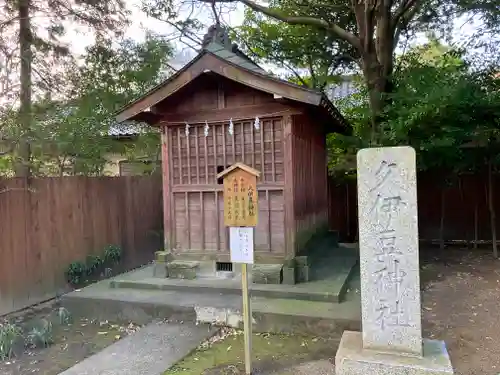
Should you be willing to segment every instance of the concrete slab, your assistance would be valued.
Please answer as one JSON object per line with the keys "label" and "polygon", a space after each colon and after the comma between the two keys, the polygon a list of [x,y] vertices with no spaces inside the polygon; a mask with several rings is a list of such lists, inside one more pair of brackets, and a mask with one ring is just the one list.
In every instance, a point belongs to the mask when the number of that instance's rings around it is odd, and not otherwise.
{"label": "concrete slab", "polygon": [[423,339],[423,355],[422,357],[380,352],[363,348],[362,332],[344,332],[335,360],[336,370],[336,375],[356,375],[360,374],[371,375],[453,375],[453,369],[444,342],[436,340]]}
{"label": "concrete slab", "polygon": [[63,375],[160,375],[166,370],[192,351],[204,340],[213,335],[217,330],[206,325],[180,324],[152,323],[137,332],[113,344],[102,351],[88,358],[60,374]]}
{"label": "concrete slab", "polygon": [[[356,270],[355,266],[357,261],[355,257],[345,257],[338,260],[334,269],[330,268],[329,274],[320,269],[322,277],[308,282],[294,285],[278,284],[251,284],[250,288],[253,296],[268,298],[289,299],[324,302],[341,302],[344,298],[350,278]],[[112,279],[108,284],[113,288],[121,288],[147,290],[184,291],[193,293],[241,294],[241,281],[237,278],[233,279],[199,278],[192,280],[164,278],[154,277],[154,265],[145,267],[123,274]]]}
{"label": "concrete slab", "polygon": [[[112,320],[133,321],[140,324],[145,324],[157,317],[174,321],[194,322],[199,321],[234,326],[240,326],[242,319],[241,309],[242,303],[241,296],[236,294],[194,293],[184,291],[140,290],[117,288],[109,288],[109,284],[101,282],[80,290],[62,296],[61,304],[74,314],[104,320]],[[276,299],[253,296],[251,300],[255,331],[266,332],[289,332],[329,336],[340,336],[344,330],[359,330],[361,318],[360,297],[354,285],[352,289],[346,296],[346,301],[340,304],[288,299]]]}

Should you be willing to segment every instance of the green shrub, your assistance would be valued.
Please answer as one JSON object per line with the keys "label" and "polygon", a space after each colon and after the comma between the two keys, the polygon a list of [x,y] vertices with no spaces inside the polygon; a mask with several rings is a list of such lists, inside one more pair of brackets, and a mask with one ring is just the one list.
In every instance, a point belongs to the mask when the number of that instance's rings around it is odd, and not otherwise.
{"label": "green shrub", "polygon": [[83,282],[84,278],[87,273],[87,269],[85,264],[79,261],[76,261],[71,263],[68,267],[67,271],[65,272],[66,276],[66,280],[71,284],[74,285],[78,285]]}
{"label": "green shrub", "polygon": [[114,264],[118,263],[121,259],[122,255],[122,248],[116,245],[109,245],[105,248],[104,255],[104,260],[108,263]]}
{"label": "green shrub", "polygon": [[105,275],[111,274],[111,268],[107,267],[117,264],[121,260],[122,254],[122,249],[116,245],[109,245],[104,249],[104,253],[102,256],[96,255],[87,255],[85,263],[77,261],[71,263],[68,267],[65,273],[68,282],[73,285],[79,285],[83,282],[85,278],[93,275],[97,275],[101,273]]}
{"label": "green shrub", "polygon": [[33,348],[44,348],[50,345],[54,342],[53,337],[53,328],[52,324],[49,320],[45,319],[41,319],[36,326],[33,327],[29,332],[26,337],[26,346]]}
{"label": "green shrub", "polygon": [[14,324],[9,323],[0,324],[0,360],[10,359],[13,355],[14,347],[18,341],[18,340],[22,338],[22,332],[21,328]]}
{"label": "green shrub", "polygon": [[70,312],[65,308],[63,307],[59,307],[57,310],[57,314],[60,326],[61,325],[68,325],[70,324],[72,320],[72,316]]}
{"label": "green shrub", "polygon": [[86,271],[88,276],[95,274],[100,268],[104,263],[104,260],[100,257],[96,255],[88,255],[86,259]]}

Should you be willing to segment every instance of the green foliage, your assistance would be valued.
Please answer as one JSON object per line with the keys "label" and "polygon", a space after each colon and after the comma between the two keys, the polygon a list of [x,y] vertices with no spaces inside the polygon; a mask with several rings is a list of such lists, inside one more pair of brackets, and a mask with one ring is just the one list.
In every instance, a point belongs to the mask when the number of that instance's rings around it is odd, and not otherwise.
{"label": "green foliage", "polygon": [[109,245],[105,248],[104,255],[104,260],[109,264],[114,264],[118,263],[121,259],[122,255],[122,248],[116,245]]}
{"label": "green foliage", "polygon": [[120,262],[122,255],[122,248],[116,245],[107,245],[103,251],[102,256],[91,254],[86,257],[86,262],[77,261],[70,263],[65,273],[66,279],[71,285],[77,286],[82,284],[90,277],[98,275],[103,271],[105,276],[110,274],[111,269],[107,268],[103,269],[104,266],[113,266]]}
{"label": "green foliage", "polygon": [[86,259],[86,272],[88,276],[95,274],[101,267],[104,263],[104,259],[96,255],[88,255]]}
{"label": "green foliage", "polygon": [[[32,167],[34,175],[82,175],[95,176],[103,174],[106,161],[106,154],[117,153],[124,154],[131,160],[143,157],[158,159],[160,143],[158,133],[147,127],[138,127],[138,131],[143,132],[134,143],[119,142],[107,135],[111,126],[115,126],[114,115],[119,108],[146,92],[171,73],[167,63],[172,55],[173,48],[167,39],[149,33],[144,42],[137,42],[130,39],[121,40],[117,45],[100,38],[86,50],[80,65],[73,61],[67,61],[61,74],[64,78],[67,91],[64,101],[51,99],[51,97],[41,98],[33,105],[31,131]],[[1,117],[3,137],[14,140],[20,137],[16,111],[4,111]],[[0,173],[7,174],[12,170],[11,159],[9,155],[0,160]]]}
{"label": "green foliage", "polygon": [[49,346],[54,343],[53,336],[53,327],[52,322],[47,319],[40,319],[31,330],[27,334],[25,338],[25,342],[27,347],[34,348],[44,348]]}
{"label": "green foliage", "polygon": [[14,348],[17,343],[22,337],[22,332],[21,328],[14,324],[7,322],[0,325],[0,360],[10,359],[13,355]]}
{"label": "green foliage", "polygon": [[73,174],[97,175],[102,173],[105,161],[103,155],[107,153],[118,152],[128,154],[133,159],[137,153],[156,156],[159,145],[157,134],[149,135],[151,129],[143,128],[144,134],[139,137],[140,145],[132,143],[123,149],[120,143],[113,141],[107,134],[110,127],[115,126],[114,113],[121,107],[144,93],[171,73],[166,65],[174,50],[166,39],[149,33],[145,41],[140,43],[128,39],[123,41],[114,49],[101,40],[87,49],[84,62],[72,75],[73,87],[73,97],[69,102],[56,105],[55,112],[43,114],[51,120],[46,122],[40,134],[53,134],[52,142],[57,144],[59,152],[64,156],[75,159]]}
{"label": "green foliage", "polygon": [[70,312],[66,308],[62,307],[59,307],[57,310],[57,315],[59,323],[62,326],[71,324],[72,320],[72,316]]}
{"label": "green foliage", "polygon": [[84,278],[87,274],[87,268],[84,262],[76,261],[71,263],[70,264],[66,272],[65,271],[66,279],[70,284],[75,285],[80,285],[84,280]]}
{"label": "green foliage", "polygon": [[[238,40],[244,40],[244,47],[266,62],[273,63],[289,72],[286,78],[311,87],[322,88],[334,79],[337,68],[361,68],[363,62],[370,63],[369,49],[366,48],[375,34],[377,52],[379,63],[386,64],[380,58],[386,51],[393,52],[400,39],[410,39],[418,32],[433,32],[444,38],[452,38],[455,15],[468,14],[492,15],[494,13],[484,4],[477,8],[472,0],[420,0],[409,3],[401,0],[394,0],[388,12],[370,12],[368,7],[357,7],[356,3],[337,0],[332,0],[327,3],[310,0],[306,2],[294,0],[279,1],[270,0],[265,12],[246,8],[243,26],[237,29]],[[383,36],[375,31],[386,22],[393,24],[393,30]],[[353,37],[358,36],[366,44],[360,46],[345,36],[347,32]],[[400,17],[396,11],[406,6],[406,10]],[[388,75],[392,74],[392,63],[386,66]],[[263,13],[273,14],[271,18]],[[362,74],[367,74],[365,69]]]}
{"label": "green foliage", "polygon": [[[322,89],[336,80],[335,76],[337,68],[353,67],[353,60],[359,56],[353,47],[330,32],[320,28],[303,25],[295,25],[279,22],[264,16],[250,9],[245,9],[245,19],[243,25],[235,30],[234,39],[246,42],[241,46],[258,59],[267,63],[273,63],[287,70],[284,78],[299,84],[313,88]],[[281,2],[278,7],[285,11],[292,11],[294,5],[290,2]],[[342,18],[346,21],[350,16],[346,14]]]}
{"label": "green foliage", "polygon": [[352,135],[346,135],[335,133],[328,134],[326,142],[329,156],[328,161],[329,172],[337,178],[348,178],[355,175],[356,163],[356,151],[362,148],[369,147],[371,119],[371,113],[367,99],[368,94],[365,85],[359,79],[355,83],[356,92],[353,94],[337,101],[337,106],[340,111],[349,122],[352,127]]}
{"label": "green foliage", "polygon": [[[31,349],[38,348],[46,348],[54,343],[53,324],[58,322],[62,326],[71,325],[72,319],[71,313],[63,307],[59,307],[58,309],[54,310],[48,315],[41,319],[37,318],[32,320],[18,324],[14,324],[9,322],[0,323],[0,360],[4,360],[12,358],[15,354],[16,349],[23,349],[27,347]],[[52,315],[56,312],[56,316]]]}
{"label": "green foliage", "polygon": [[74,60],[67,42],[68,24],[71,31],[83,26],[90,34],[101,38],[117,35],[126,23],[125,3],[121,0],[108,0],[98,1],[88,0],[52,1],[36,0],[22,1],[8,0],[3,2],[0,18],[0,61],[5,62],[7,66],[0,69],[1,90],[0,95],[0,110],[10,107],[15,108],[18,113],[15,129],[16,136],[12,138],[5,138],[12,147],[11,153],[14,157],[14,169],[17,176],[30,177],[33,167],[38,165],[38,161],[33,159],[31,148],[33,140],[33,129],[32,106],[34,98],[58,94],[62,97],[66,96],[61,65]]}
{"label": "green foliage", "polygon": [[[455,172],[473,169],[483,164],[492,147],[496,147],[500,134],[500,87],[491,70],[474,72],[462,56],[463,51],[440,48],[440,53],[435,52],[436,43],[431,43],[427,47],[414,50],[405,56],[400,69],[394,75],[395,91],[389,96],[390,104],[384,110],[380,130],[373,145],[388,146],[406,144],[413,146],[417,151],[417,161],[419,169],[442,169]],[[354,126],[353,137],[346,137],[331,135],[328,139],[330,158],[330,172],[339,175],[352,174],[355,168],[355,153],[360,148],[368,146],[365,130],[371,123],[366,103],[362,101],[363,92],[356,102],[351,99],[344,112]],[[481,145],[479,147],[467,147],[471,144]]]}

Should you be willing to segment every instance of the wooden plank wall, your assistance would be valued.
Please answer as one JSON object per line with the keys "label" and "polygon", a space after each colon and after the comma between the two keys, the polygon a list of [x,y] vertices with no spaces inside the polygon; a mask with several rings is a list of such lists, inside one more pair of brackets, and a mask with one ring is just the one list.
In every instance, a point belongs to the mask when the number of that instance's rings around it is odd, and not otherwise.
{"label": "wooden plank wall", "polygon": [[121,246],[128,261],[141,261],[151,256],[161,243],[162,217],[162,207],[161,176],[141,176],[137,177],[72,177],[32,179],[29,184],[25,179],[18,178],[0,181],[0,211],[2,219],[0,223],[0,315],[26,307],[52,297],[66,286],[64,271],[72,261],[85,259],[88,254],[100,254],[106,245],[116,244]]}
{"label": "wooden plank wall", "polygon": [[214,259],[228,257],[228,233],[223,224],[223,210],[222,185],[217,182],[216,175],[227,167],[239,161],[256,168],[262,173],[258,181],[259,199],[259,222],[256,232],[255,246],[257,252],[280,254],[284,252],[284,237],[283,228],[284,217],[283,194],[284,176],[283,153],[283,129],[281,117],[261,119],[260,130],[254,129],[254,119],[235,121],[233,135],[229,135],[229,122],[209,124],[209,134],[205,138],[204,131],[205,124],[190,124],[188,137],[185,132],[185,126],[173,126],[168,128],[171,151],[169,155],[171,170],[171,216],[174,220],[171,241],[178,253],[188,252],[192,255]]}
{"label": "wooden plank wall", "polygon": [[317,227],[328,223],[328,191],[327,164],[325,136],[320,131],[321,127],[314,125],[309,117],[305,115],[292,115],[292,132],[293,186],[293,193],[295,228],[296,232],[295,241],[295,251],[299,251]]}
{"label": "wooden plank wall", "polygon": [[[418,172],[417,177],[419,232],[420,242],[438,244],[442,241],[447,244],[466,245],[473,247],[473,243],[491,243],[491,225],[488,207],[487,194],[487,174],[463,174],[450,184],[445,179],[448,174],[444,171],[440,173],[432,172]],[[346,242],[357,241],[358,224],[357,201],[357,187],[355,178],[345,181],[341,181],[330,178],[330,229],[339,231],[340,240]],[[494,204],[497,215],[500,211],[500,175],[495,174],[493,188]],[[500,231],[500,220],[496,219],[497,231]]]}

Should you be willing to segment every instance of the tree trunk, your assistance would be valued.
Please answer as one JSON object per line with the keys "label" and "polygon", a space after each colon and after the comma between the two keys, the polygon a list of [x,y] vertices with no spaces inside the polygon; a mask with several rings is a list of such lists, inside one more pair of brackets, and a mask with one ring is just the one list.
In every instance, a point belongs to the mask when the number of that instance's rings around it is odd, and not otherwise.
{"label": "tree trunk", "polygon": [[366,54],[363,58],[363,73],[368,91],[370,109],[372,114],[371,119],[370,145],[376,145],[378,140],[379,132],[378,128],[381,120],[381,115],[385,105],[386,95],[390,89],[390,74],[392,74],[392,68],[383,66],[378,62],[377,54],[375,52]]}
{"label": "tree trunk", "polygon": [[498,258],[497,240],[496,229],[496,215],[494,206],[493,189],[493,178],[492,163],[491,158],[488,162],[488,204],[490,215],[490,220],[492,240],[493,250],[493,254],[494,258]]}
{"label": "tree trunk", "polygon": [[19,40],[21,64],[20,73],[20,97],[19,120],[19,138],[15,155],[15,161],[14,168],[16,176],[21,177],[29,177],[31,172],[30,161],[31,152],[30,145],[30,136],[32,116],[31,110],[32,104],[32,69],[31,65],[32,61],[32,40],[30,14],[31,0],[19,0],[18,10],[19,18]]}

